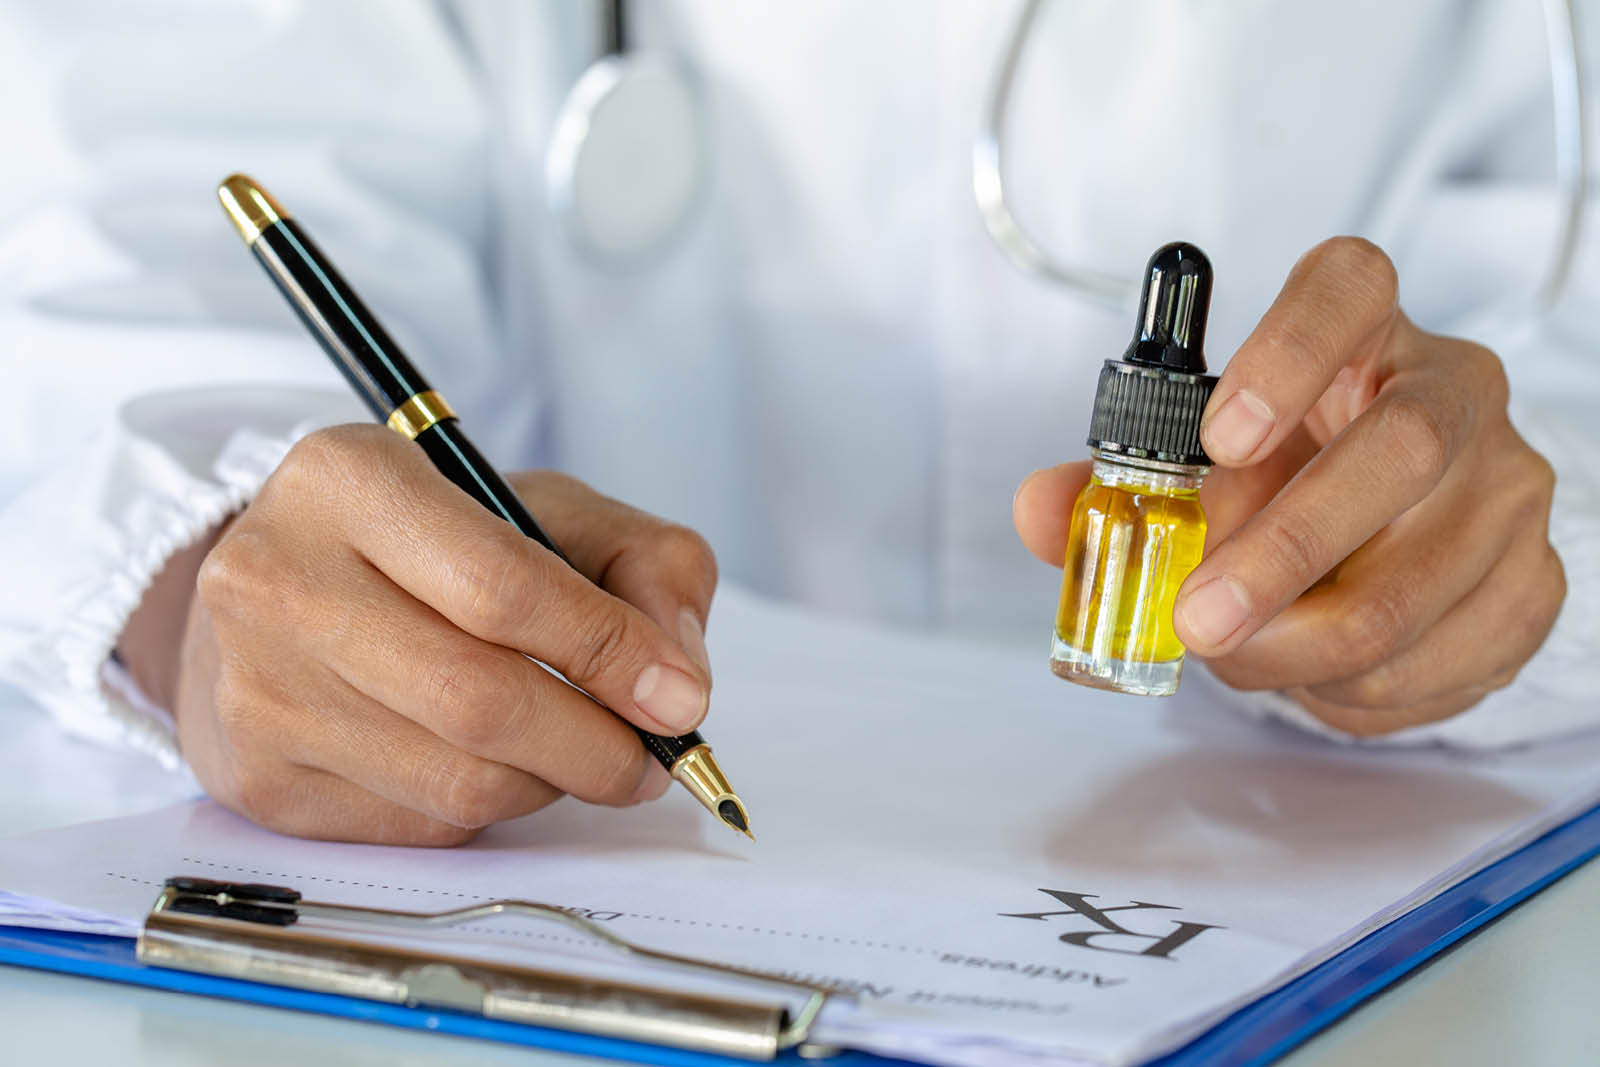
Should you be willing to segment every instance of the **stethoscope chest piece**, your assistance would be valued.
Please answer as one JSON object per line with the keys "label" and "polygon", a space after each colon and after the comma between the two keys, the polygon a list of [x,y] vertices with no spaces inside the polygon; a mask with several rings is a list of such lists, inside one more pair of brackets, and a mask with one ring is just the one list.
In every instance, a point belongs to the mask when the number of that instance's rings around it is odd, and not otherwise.
{"label": "stethoscope chest piece", "polygon": [[624,267],[647,260],[666,246],[692,214],[707,176],[706,141],[701,96],[679,62],[652,52],[607,55],[589,67],[571,89],[558,116],[546,162],[547,193],[552,211],[567,229],[569,238],[596,262]]}

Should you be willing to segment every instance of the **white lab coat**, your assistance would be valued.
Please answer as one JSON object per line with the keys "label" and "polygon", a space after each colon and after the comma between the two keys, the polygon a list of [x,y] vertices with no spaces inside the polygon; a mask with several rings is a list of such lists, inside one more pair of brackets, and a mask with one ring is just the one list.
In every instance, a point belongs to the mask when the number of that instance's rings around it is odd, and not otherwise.
{"label": "white lab coat", "polygon": [[[1058,577],[1022,550],[1009,523],[1013,487],[1032,468],[1080,457],[1096,369],[1124,346],[1133,325],[1022,275],[989,243],[973,208],[969,159],[985,91],[1016,7],[1012,3],[651,3],[629,9],[636,46],[677,51],[700,79],[708,109],[712,173],[685,237],[654,264],[618,273],[575,254],[544,206],[543,160],[557,106],[594,51],[593,9],[564,1],[107,2],[92,9],[41,0],[6,4],[0,30],[0,337],[11,402],[0,426],[0,553],[11,577],[0,599],[0,670],[75,729],[175,758],[169,724],[105,667],[120,628],[166,557],[251,496],[295,435],[320,421],[365,417],[239,244],[213,200],[215,182],[237,168],[260,178],[312,231],[502,467],[553,465],[707,534],[728,579],[836,612],[1045,641]],[[1218,273],[1208,350],[1219,369],[1305,248],[1337,232],[1372,235],[1398,259],[1407,309],[1433,328],[1536,283],[1554,233],[1547,67],[1538,7],[1532,0],[1215,4],[1065,1],[1048,5],[1027,48],[1007,134],[1016,211],[1054,247],[1093,267],[1133,275],[1156,245],[1181,237],[1207,249]],[[1600,483],[1595,472],[1597,275],[1582,271],[1567,304],[1578,331],[1543,330],[1506,348],[1524,431],[1561,471],[1554,531],[1573,589],[1554,635],[1514,686],[1461,717],[1406,737],[1501,745],[1599,722]]]}

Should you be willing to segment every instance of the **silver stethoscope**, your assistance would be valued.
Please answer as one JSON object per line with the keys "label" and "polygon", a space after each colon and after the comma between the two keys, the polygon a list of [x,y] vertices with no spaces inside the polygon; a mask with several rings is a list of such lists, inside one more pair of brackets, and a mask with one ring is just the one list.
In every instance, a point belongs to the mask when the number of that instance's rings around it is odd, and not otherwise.
{"label": "silver stethoscope", "polygon": [[550,208],[573,244],[595,263],[621,268],[649,263],[685,229],[708,177],[704,95],[681,61],[665,54],[631,49],[628,44],[625,0],[608,0],[600,5],[601,56],[576,79],[559,111],[546,157],[546,192]]}
{"label": "silver stethoscope", "polygon": [[[702,93],[680,61],[662,54],[629,50],[625,34],[625,0],[609,0],[602,5],[604,53],[578,78],[561,109],[546,161],[548,202],[573,242],[595,261],[621,267],[648,262],[685,229],[707,177],[707,133]],[[1008,37],[989,90],[973,150],[973,187],[978,209],[990,237],[1018,268],[1092,303],[1123,313],[1135,306],[1139,288],[1137,280],[1081,266],[1052,254],[1022,226],[1008,204],[1004,176],[1004,129],[1017,72],[1043,0],[1026,0]],[[1589,165],[1585,119],[1587,92],[1573,0],[1542,0],[1555,116],[1555,170],[1564,221],[1529,311],[1536,317],[1554,307],[1568,283],[1584,223]]]}

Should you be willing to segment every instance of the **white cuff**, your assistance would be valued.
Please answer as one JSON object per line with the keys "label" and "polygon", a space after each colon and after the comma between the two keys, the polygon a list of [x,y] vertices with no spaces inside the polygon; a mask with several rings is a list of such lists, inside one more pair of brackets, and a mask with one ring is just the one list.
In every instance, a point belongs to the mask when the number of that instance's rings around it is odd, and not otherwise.
{"label": "white cuff", "polygon": [[127,678],[105,667],[127,621],[167,561],[245,505],[280,462],[292,443],[311,429],[358,415],[352,399],[326,391],[274,388],[199,388],[144,396],[123,405],[114,424],[89,447],[17,498],[0,516],[0,557],[17,562],[15,595],[0,610],[0,676],[25,690],[71,731],[94,740],[137,748],[173,768],[181,766],[171,717],[139,696]]}

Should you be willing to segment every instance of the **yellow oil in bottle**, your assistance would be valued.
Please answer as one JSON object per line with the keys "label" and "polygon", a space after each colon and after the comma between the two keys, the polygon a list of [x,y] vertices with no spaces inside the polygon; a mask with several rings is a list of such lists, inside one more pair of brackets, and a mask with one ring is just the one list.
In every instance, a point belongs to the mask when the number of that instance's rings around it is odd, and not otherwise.
{"label": "yellow oil in bottle", "polygon": [[1067,679],[1096,687],[1146,695],[1168,695],[1177,689],[1185,651],[1173,628],[1173,604],[1179,587],[1200,560],[1207,528],[1198,493],[1204,469],[1162,465],[1159,470],[1097,457],[1091,482],[1079,495],[1072,515],[1051,658],[1053,672]]}

